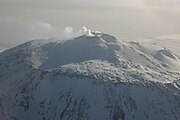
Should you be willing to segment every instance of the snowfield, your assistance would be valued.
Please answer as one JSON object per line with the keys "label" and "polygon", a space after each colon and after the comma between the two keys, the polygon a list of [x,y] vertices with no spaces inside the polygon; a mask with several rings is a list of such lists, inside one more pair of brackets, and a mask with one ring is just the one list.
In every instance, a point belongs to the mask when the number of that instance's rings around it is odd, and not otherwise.
{"label": "snowfield", "polygon": [[178,35],[171,36],[171,39],[166,36],[133,41],[121,41],[110,35],[98,32],[92,32],[87,29],[83,29],[84,35],[68,40],[49,39],[43,40],[35,40],[25,43],[13,48],[0,53],[0,116],[1,120],[180,120],[180,115],[180,40],[176,39]]}

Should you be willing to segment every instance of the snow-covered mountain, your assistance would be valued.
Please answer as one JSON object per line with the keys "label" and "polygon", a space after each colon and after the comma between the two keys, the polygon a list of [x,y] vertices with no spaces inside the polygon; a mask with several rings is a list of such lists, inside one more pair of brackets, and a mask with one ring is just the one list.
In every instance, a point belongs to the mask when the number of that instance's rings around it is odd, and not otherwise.
{"label": "snow-covered mountain", "polygon": [[137,42],[139,41],[127,42],[121,41],[110,35],[101,33],[94,33],[90,36],[83,35],[73,39],[64,41],[56,39],[36,40],[31,41],[0,53],[0,119],[3,120],[180,120],[180,58],[178,54],[168,48],[162,47],[150,42]]}

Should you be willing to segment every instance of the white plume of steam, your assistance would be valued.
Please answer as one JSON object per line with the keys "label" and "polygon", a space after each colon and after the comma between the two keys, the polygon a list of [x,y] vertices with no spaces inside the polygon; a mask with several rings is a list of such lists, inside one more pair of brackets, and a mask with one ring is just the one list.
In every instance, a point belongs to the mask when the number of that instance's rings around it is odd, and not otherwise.
{"label": "white plume of steam", "polygon": [[93,36],[95,35],[91,32],[92,31],[84,26],[80,29],[80,31],[81,33],[86,36]]}
{"label": "white plume of steam", "polygon": [[56,26],[54,26],[50,23],[47,22],[30,19],[21,18],[17,17],[0,17],[0,38],[1,36],[0,45],[0,51],[5,49],[10,48],[19,44],[29,41],[29,40],[38,39],[57,38],[61,40],[66,40],[76,37],[80,35],[78,31],[74,31],[73,27],[69,26],[68,26],[64,28]]}

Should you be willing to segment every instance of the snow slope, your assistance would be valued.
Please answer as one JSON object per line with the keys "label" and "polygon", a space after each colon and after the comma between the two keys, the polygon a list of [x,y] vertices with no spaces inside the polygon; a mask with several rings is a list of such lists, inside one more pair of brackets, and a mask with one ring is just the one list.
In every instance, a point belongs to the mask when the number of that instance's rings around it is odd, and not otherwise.
{"label": "snow slope", "polygon": [[147,38],[142,40],[138,40],[138,42],[147,48],[149,49],[147,50],[148,52],[151,48],[151,52],[153,48],[154,53],[153,52],[150,54],[155,54],[156,55],[155,57],[167,65],[171,68],[175,69],[173,70],[178,70],[179,72],[180,66],[180,56],[179,58],[180,54],[180,48],[179,50],[180,41],[180,35],[176,34],[172,34],[172,35],[161,36],[159,37],[151,38]]}
{"label": "snow slope", "polygon": [[167,48],[155,45],[150,42],[141,41],[125,42],[121,41],[110,35],[102,33],[92,33],[94,35],[88,36],[83,35],[73,39],[64,41],[56,39],[38,40],[31,41],[0,53],[0,118],[3,120],[67,120],[166,120],[176,120],[180,119],[180,68],[179,70],[180,59],[179,54]]}

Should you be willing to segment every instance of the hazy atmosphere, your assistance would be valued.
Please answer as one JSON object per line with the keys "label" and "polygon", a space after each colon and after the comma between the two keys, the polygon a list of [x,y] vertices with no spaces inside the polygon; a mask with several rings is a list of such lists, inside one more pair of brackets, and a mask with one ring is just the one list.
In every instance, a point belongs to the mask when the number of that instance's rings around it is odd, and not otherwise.
{"label": "hazy atmosphere", "polygon": [[0,0],[0,51],[9,48],[26,41],[33,39],[56,37],[65,38],[74,36],[79,35],[79,30],[82,26],[86,26],[94,30],[98,30],[107,33],[109,33],[121,39],[127,38],[128,39],[134,39],[138,37],[147,37],[168,34],[176,34],[180,33],[180,0]]}

